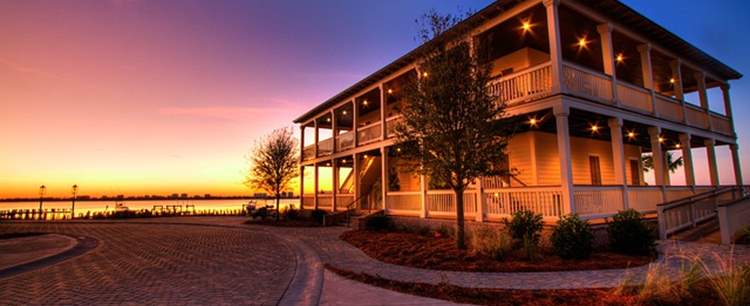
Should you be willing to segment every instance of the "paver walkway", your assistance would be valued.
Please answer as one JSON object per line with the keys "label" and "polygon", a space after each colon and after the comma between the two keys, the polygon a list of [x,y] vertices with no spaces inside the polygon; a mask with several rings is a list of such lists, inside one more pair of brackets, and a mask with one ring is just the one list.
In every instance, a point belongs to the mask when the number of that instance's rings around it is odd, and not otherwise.
{"label": "paver walkway", "polygon": [[51,232],[74,236],[86,236],[99,240],[97,247],[84,254],[47,267],[0,279],[0,305],[25,305],[80,304],[93,305],[121,304],[238,305],[242,304],[265,305],[277,305],[295,272],[294,252],[288,245],[262,231],[248,228],[230,228],[180,225],[111,223],[56,223],[34,223],[0,224],[0,232]]}

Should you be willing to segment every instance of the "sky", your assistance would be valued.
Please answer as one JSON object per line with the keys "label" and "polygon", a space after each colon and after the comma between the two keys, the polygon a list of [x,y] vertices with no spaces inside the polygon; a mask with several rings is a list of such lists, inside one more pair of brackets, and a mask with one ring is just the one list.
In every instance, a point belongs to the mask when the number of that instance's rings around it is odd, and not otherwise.
{"label": "sky", "polygon": [[[363,1],[332,0],[314,1],[178,1],[142,0],[62,1],[5,0],[0,3],[0,197],[37,196],[38,185],[46,184],[49,196],[68,196],[72,184],[78,184],[82,195],[127,195],[180,193],[245,195],[251,192],[243,183],[248,154],[257,139],[275,129],[291,126],[294,118],[417,46],[415,18],[432,8],[442,13],[481,9],[492,1],[485,0],[463,1]],[[750,1],[663,1],[627,0],[626,4],[739,71],[750,73],[750,41],[742,38],[750,27]],[[742,119],[750,115],[750,82],[746,79],[731,82],[735,117]],[[750,160],[750,150],[742,147],[750,133],[750,120],[736,120],[743,162]],[[732,174],[727,152],[719,151],[721,180],[731,180]],[[744,162],[744,172],[750,174],[750,162]],[[699,173],[699,183],[707,177]]]}

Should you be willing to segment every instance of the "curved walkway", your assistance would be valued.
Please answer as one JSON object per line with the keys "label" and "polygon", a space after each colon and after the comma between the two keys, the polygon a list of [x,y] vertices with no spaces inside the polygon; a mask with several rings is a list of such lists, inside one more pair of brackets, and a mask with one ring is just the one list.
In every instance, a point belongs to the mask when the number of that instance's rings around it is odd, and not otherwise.
{"label": "curved walkway", "polygon": [[[324,263],[341,269],[383,277],[388,279],[409,282],[418,282],[434,284],[445,282],[458,286],[476,288],[531,289],[609,288],[619,286],[627,276],[635,281],[642,280],[648,267],[644,266],[627,269],[618,269],[583,271],[537,272],[514,273],[510,272],[483,272],[485,273],[429,270],[389,264],[373,259],[360,250],[339,239],[339,235],[348,229],[338,227],[336,228],[315,228],[309,229],[279,228],[276,232],[282,233],[314,248]],[[693,243],[680,243],[672,241],[660,244],[661,254],[667,254],[666,259],[672,273],[677,272],[683,262],[671,254],[686,256],[700,256],[711,265],[717,254],[725,260],[730,253],[740,262],[750,263],[750,248],[743,246],[732,247],[709,244]]]}
{"label": "curved walkway", "polygon": [[94,304],[199,304],[203,305],[230,304],[274,305],[278,304],[294,275],[296,259],[293,250],[286,244],[258,229],[203,226],[152,224],[135,224],[124,222],[50,222],[46,223],[26,223],[0,224],[0,232],[47,232],[75,236],[89,236],[99,241],[99,246],[85,254],[62,261],[53,265],[0,279],[0,300],[7,305]]}

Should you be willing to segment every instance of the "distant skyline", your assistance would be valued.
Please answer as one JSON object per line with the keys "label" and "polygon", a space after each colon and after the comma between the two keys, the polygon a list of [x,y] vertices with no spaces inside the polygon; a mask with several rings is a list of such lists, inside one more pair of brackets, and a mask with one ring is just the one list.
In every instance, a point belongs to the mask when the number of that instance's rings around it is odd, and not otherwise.
{"label": "distant skyline", "polygon": [[[45,184],[48,196],[69,196],[71,184],[80,184],[82,195],[117,195],[168,194],[178,190],[189,194],[248,195],[255,193],[242,184],[247,163],[244,156],[252,149],[255,140],[276,128],[291,126],[294,118],[416,47],[414,19],[433,8],[442,13],[481,9],[493,1],[340,1],[165,1],[119,0],[97,1],[8,1],[0,2],[0,164],[0,198],[38,196],[38,186]],[[750,74],[750,41],[743,38],[750,27],[748,1],[666,1],[629,0],[624,3],[742,73]],[[746,147],[750,121],[741,119],[750,116],[750,81],[746,78],[730,83],[744,173],[750,175],[750,149]],[[720,175],[723,182],[733,182],[728,150],[719,150]],[[706,183],[705,154],[694,151],[698,183]],[[680,183],[681,173],[672,181]]]}

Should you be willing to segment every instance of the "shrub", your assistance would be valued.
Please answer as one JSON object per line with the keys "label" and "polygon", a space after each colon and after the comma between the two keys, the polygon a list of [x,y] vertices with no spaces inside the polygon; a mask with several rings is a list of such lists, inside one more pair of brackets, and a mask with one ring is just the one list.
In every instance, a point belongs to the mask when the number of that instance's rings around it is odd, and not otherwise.
{"label": "shrub", "polygon": [[384,231],[392,228],[392,222],[389,216],[381,214],[370,216],[370,217],[366,219],[365,224],[365,229],[372,231]]}
{"label": "shrub", "polygon": [[435,232],[434,235],[437,237],[451,237],[453,230],[449,227],[443,224],[442,223]]}
{"label": "shrub", "polygon": [[293,205],[291,205],[285,210],[283,215],[285,220],[295,220],[299,218],[299,210],[295,209]]}
{"label": "shrub", "polygon": [[516,242],[523,243],[525,240],[534,245],[538,245],[541,235],[541,231],[543,227],[542,214],[535,214],[529,210],[522,210],[514,212],[510,221],[505,220],[506,225],[510,231],[511,236]]}
{"label": "shrub", "polygon": [[512,240],[509,234],[505,231],[491,228],[492,227],[481,226],[470,229],[470,243],[471,247],[475,252],[500,260],[506,257],[506,256],[512,249]]}
{"label": "shrub", "polygon": [[325,221],[326,211],[325,211],[321,209],[316,209],[311,212],[311,218],[316,222],[319,224],[323,224],[324,226],[323,222]]}
{"label": "shrub", "polygon": [[594,236],[587,221],[582,220],[576,215],[570,215],[560,219],[551,236],[551,242],[556,254],[562,258],[569,259],[580,259],[589,258],[592,252],[593,240]]}
{"label": "shrub", "polygon": [[608,224],[608,229],[609,245],[614,251],[625,254],[636,255],[645,255],[652,254],[655,250],[655,241],[656,237],[655,230],[643,223],[641,214],[633,209],[622,211],[613,216],[613,221]]}

